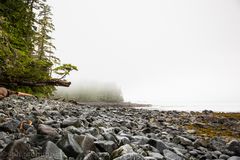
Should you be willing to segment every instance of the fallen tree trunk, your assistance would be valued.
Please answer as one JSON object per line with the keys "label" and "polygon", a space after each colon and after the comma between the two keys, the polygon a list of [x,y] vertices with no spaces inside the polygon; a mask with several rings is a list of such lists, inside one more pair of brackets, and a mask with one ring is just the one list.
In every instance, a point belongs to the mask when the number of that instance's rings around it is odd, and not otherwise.
{"label": "fallen tree trunk", "polygon": [[47,85],[54,86],[60,86],[69,87],[71,84],[72,83],[65,80],[55,79],[51,79],[49,80],[36,82],[26,81],[18,81],[2,82],[0,80],[0,85],[7,86],[49,86]]}

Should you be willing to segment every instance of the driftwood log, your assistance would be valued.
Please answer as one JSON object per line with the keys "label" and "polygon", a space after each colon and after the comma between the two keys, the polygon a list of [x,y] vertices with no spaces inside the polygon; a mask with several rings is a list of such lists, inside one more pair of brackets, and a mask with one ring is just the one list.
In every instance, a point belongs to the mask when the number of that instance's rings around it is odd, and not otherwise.
{"label": "driftwood log", "polygon": [[34,82],[28,81],[10,81],[6,82],[0,81],[0,86],[6,86],[4,87],[1,87],[0,88],[0,100],[13,94],[20,96],[33,96],[33,95],[26,93],[14,91],[4,88],[6,87],[9,86],[28,86],[32,87],[37,86],[50,86],[48,85],[55,86],[60,86],[69,87],[71,83],[65,80],[55,79],[50,79],[50,80]]}
{"label": "driftwood log", "polygon": [[20,96],[34,96],[31,94],[20,92],[10,90],[3,87],[0,87],[0,100],[2,100],[4,98],[14,94]]}
{"label": "driftwood log", "polygon": [[2,82],[0,80],[0,85],[5,86],[33,86],[31,87],[36,86],[49,86],[47,85],[54,86],[60,86],[69,87],[71,84],[72,83],[65,80],[57,79],[49,79],[51,80],[41,81],[36,82],[26,81],[18,81]]}

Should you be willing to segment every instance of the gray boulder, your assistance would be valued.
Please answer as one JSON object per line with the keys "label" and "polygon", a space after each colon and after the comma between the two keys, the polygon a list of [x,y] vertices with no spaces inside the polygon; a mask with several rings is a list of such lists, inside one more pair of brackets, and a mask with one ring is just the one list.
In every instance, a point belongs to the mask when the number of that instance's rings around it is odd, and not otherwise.
{"label": "gray boulder", "polygon": [[74,138],[81,147],[82,148],[84,153],[87,153],[89,151],[95,151],[96,149],[94,142],[96,139],[96,138],[89,134],[85,135],[82,135],[78,136],[80,135],[75,135]]}
{"label": "gray boulder", "polygon": [[[93,151],[92,151],[86,155],[83,160],[100,160],[99,156]],[[78,160],[78,159],[77,158],[77,160]],[[80,159],[79,158],[79,160],[80,160]]]}
{"label": "gray boulder", "polygon": [[233,141],[230,141],[227,145],[228,150],[233,151],[235,154],[240,155],[240,142],[236,140],[231,140]]}
{"label": "gray boulder", "polygon": [[228,160],[240,160],[240,157],[236,156],[233,156],[227,159]]}
{"label": "gray boulder", "polygon": [[142,145],[146,144],[149,140],[149,138],[145,136],[133,136],[132,138],[135,143],[141,145]]}
{"label": "gray boulder", "polygon": [[83,151],[79,144],[77,143],[73,136],[73,135],[68,133],[68,134],[64,136],[59,140],[57,144],[59,148],[61,148],[68,157],[74,157],[76,158],[79,154],[83,154]]}
{"label": "gray boulder", "polygon": [[163,149],[163,154],[166,159],[167,160],[183,160],[183,158],[179,156],[175,153],[167,149],[165,149],[164,151]]}
{"label": "gray boulder", "polygon": [[148,145],[149,144],[154,147],[158,149],[161,154],[163,154],[163,150],[168,148],[166,144],[162,141],[157,139],[151,139],[148,141]]}
{"label": "gray boulder", "polygon": [[120,147],[112,152],[112,157],[113,159],[121,156],[128,153],[133,153],[134,152],[132,147],[128,144],[124,145]]}
{"label": "gray boulder", "polygon": [[61,123],[61,127],[64,127],[62,128],[70,126],[79,127],[83,126],[83,122],[79,119],[75,117],[70,117],[68,118],[63,120],[62,125]]}
{"label": "gray boulder", "polygon": [[35,157],[37,158],[33,158],[30,160],[52,160],[49,156],[43,155],[45,156]]}
{"label": "gray boulder", "polygon": [[18,131],[18,128],[20,124],[20,121],[12,119],[12,120],[7,121],[0,124],[0,129],[1,131],[13,133]]}
{"label": "gray boulder", "polygon": [[114,159],[115,160],[145,160],[144,157],[139,154],[135,153],[128,153],[126,154],[125,154],[119,157]]}
{"label": "gray boulder", "polygon": [[97,149],[101,152],[107,152],[111,154],[116,148],[117,150],[117,144],[115,142],[111,141],[95,141],[94,143]]}
{"label": "gray boulder", "polygon": [[122,145],[129,144],[130,142],[129,138],[128,137],[120,136],[117,135],[116,138],[117,136],[118,142],[121,146]]}
{"label": "gray boulder", "polygon": [[157,160],[157,159],[153,157],[148,156],[143,158],[146,160]]}
{"label": "gray boulder", "polygon": [[53,136],[54,137],[58,136],[58,133],[56,129],[51,127],[51,126],[46,125],[42,124],[39,124],[37,131],[39,134]]}
{"label": "gray boulder", "polygon": [[67,157],[64,153],[57,145],[50,141],[49,140],[46,144],[45,148],[45,152],[44,152],[46,156],[47,156],[53,160],[63,160],[67,159]]}
{"label": "gray boulder", "polygon": [[16,140],[7,145],[0,154],[0,159],[3,160],[13,160],[30,159],[31,154],[30,150],[30,146],[26,143],[25,139],[18,139],[20,140]]}
{"label": "gray boulder", "polygon": [[101,160],[110,160],[110,154],[107,152],[99,152],[98,154]]}
{"label": "gray boulder", "polygon": [[225,154],[221,154],[219,157],[219,159],[227,159],[231,157]]}
{"label": "gray boulder", "polygon": [[81,130],[73,126],[69,126],[65,128],[66,131],[72,133],[72,134],[76,134],[80,135],[81,134]]}
{"label": "gray boulder", "polygon": [[194,143],[190,140],[184,137],[180,136],[176,136],[173,141],[178,144],[180,144],[186,146],[192,146],[193,144]]}
{"label": "gray boulder", "polygon": [[106,133],[108,132],[102,134],[102,136],[103,136],[105,140],[110,141],[114,141],[112,142],[118,143],[118,140],[116,136],[114,135],[116,134],[110,133]]}
{"label": "gray boulder", "polygon": [[163,160],[164,158],[164,156],[159,153],[153,152],[148,152],[148,155],[151,157],[153,157],[158,160]]}

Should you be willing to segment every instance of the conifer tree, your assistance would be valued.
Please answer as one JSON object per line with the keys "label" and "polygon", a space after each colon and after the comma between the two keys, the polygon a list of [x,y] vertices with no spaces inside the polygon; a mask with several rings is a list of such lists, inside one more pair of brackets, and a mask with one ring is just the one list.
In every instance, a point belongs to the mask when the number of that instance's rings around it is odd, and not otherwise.
{"label": "conifer tree", "polygon": [[[52,42],[51,32],[55,29],[51,18],[52,15],[50,6],[47,4],[46,0],[2,0],[0,3],[0,70],[0,82],[3,82],[7,87],[35,94],[48,95],[54,91],[55,87],[49,85],[38,87],[34,87],[34,82],[40,82],[44,81],[51,82],[52,77],[51,73],[54,65],[60,64],[60,60],[54,56],[53,52],[55,48]],[[78,69],[70,64],[57,67],[54,71],[65,70],[64,66],[68,66],[68,71],[75,70]],[[24,84],[31,84],[30,86],[22,85]],[[46,83],[50,85],[55,83]],[[29,81],[33,83],[25,83]],[[69,66],[72,66],[70,69]]]}

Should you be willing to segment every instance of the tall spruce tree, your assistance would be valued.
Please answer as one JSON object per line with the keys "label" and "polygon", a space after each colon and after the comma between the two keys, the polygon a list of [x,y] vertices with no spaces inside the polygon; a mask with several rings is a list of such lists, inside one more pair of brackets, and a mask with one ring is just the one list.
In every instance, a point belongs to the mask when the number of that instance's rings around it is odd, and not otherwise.
{"label": "tall spruce tree", "polygon": [[[20,85],[14,86],[12,82],[28,81],[33,82],[44,81],[52,79],[52,74],[53,66],[60,63],[60,60],[54,56],[53,51],[55,48],[52,42],[51,32],[54,30],[51,17],[52,16],[51,9],[45,0],[2,0],[0,3],[0,81],[10,85],[6,86],[17,90],[32,93],[32,94],[49,95],[54,91],[55,87],[47,85],[39,87],[29,86],[22,86]],[[53,70],[56,72],[60,70],[64,71],[64,65]],[[77,70],[76,66],[69,65],[68,70]]]}

